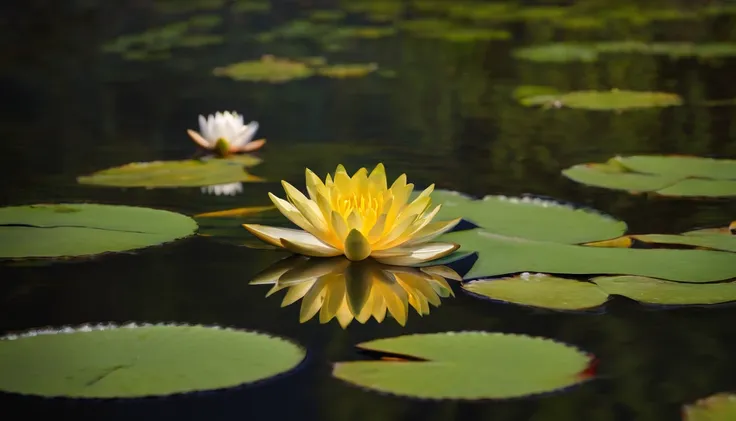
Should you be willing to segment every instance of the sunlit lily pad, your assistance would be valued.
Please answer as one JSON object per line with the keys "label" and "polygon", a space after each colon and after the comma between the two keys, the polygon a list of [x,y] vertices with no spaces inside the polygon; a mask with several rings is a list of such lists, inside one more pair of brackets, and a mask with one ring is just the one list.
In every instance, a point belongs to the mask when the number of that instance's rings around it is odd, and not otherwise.
{"label": "sunlit lily pad", "polygon": [[496,300],[518,304],[558,310],[583,310],[600,306],[608,300],[609,295],[592,283],[542,274],[533,274],[525,273],[521,275],[497,279],[483,279],[463,284],[464,289],[473,293]]}
{"label": "sunlit lily pad", "polygon": [[479,258],[470,271],[465,275],[464,279],[488,278],[522,272],[537,272],[555,274],[608,274],[645,276],[684,282],[709,282],[720,281],[736,277],[736,258],[728,252],[701,250],[677,250],[661,249],[645,250],[635,249],[591,247],[507,237],[475,229],[445,234],[438,240],[459,243],[462,251],[475,251],[479,253]]}
{"label": "sunlit lily pad", "polygon": [[335,363],[332,376],[355,385],[382,392],[411,397],[433,399],[504,399],[539,394],[567,388],[590,378],[591,356],[573,347],[544,338],[510,334],[482,332],[449,332],[443,333],[409,335],[375,340],[357,345],[359,349],[392,355],[410,357],[414,361],[356,361]]}
{"label": "sunlit lily pad", "polygon": [[302,79],[312,76],[315,72],[313,68],[303,62],[279,58],[269,55],[265,55],[259,60],[245,61],[228,65],[223,67],[218,67],[213,70],[214,75],[219,76],[228,77],[237,81],[247,81],[260,82],[281,83],[293,80]]}
{"label": "sunlit lily pad", "polygon": [[685,58],[714,59],[736,56],[736,43],[701,43],[679,42],[662,42],[648,43],[637,41],[624,40],[626,41],[609,41],[597,43],[553,43],[523,47],[514,51],[514,56],[519,59],[540,62],[595,62],[604,54],[632,54],[663,55],[675,59]]}
{"label": "sunlit lily pad", "polygon": [[736,161],[732,160],[681,156],[632,156],[630,157],[615,157],[604,163],[580,164],[563,170],[562,174],[575,181],[587,185],[612,189],[625,190],[631,192],[651,192],[664,196],[701,197],[719,197],[736,196]]}
{"label": "sunlit lily pad", "polygon": [[346,12],[342,10],[328,9],[321,10],[315,10],[309,13],[309,18],[316,21],[323,21],[330,22],[342,20],[345,16]]}
{"label": "sunlit lily pad", "polygon": [[172,188],[181,187],[197,187],[219,185],[240,182],[259,182],[265,180],[248,172],[243,168],[256,165],[261,161],[257,158],[247,155],[241,155],[223,159],[191,160],[173,161],[160,161],[133,163],[98,171],[89,175],[77,177],[80,184],[116,187]]}
{"label": "sunlit lily pad", "polygon": [[378,65],[374,63],[370,63],[366,64],[354,64],[332,65],[318,68],[317,73],[323,76],[334,78],[351,78],[364,77],[378,69]]}
{"label": "sunlit lily pad", "polygon": [[286,340],[257,333],[216,327],[177,325],[130,325],[122,326],[105,325],[35,331],[0,338],[0,391],[49,397],[94,398],[130,398],[167,395],[233,387],[262,380],[285,372],[297,366],[304,358],[305,352],[302,348]]}
{"label": "sunlit lily pad", "polygon": [[736,419],[736,394],[728,393],[721,393],[699,400],[693,404],[685,406],[683,412],[683,421],[730,421]]}
{"label": "sunlit lily pad", "polygon": [[725,282],[706,284],[680,283],[639,276],[612,276],[592,278],[592,281],[606,293],[624,296],[643,303],[662,305],[702,305],[715,304],[736,301],[736,282]]}
{"label": "sunlit lily pad", "polygon": [[525,47],[516,50],[513,54],[518,59],[543,62],[571,62],[575,61],[588,62],[596,61],[598,57],[598,52],[589,46],[579,44],[557,43]]}
{"label": "sunlit lily pad", "polygon": [[673,106],[682,105],[682,99],[676,94],[660,92],[643,92],[614,89],[610,91],[578,91],[555,95],[545,95],[537,97],[526,97],[521,100],[522,105],[531,106],[539,105],[558,108],[562,107],[604,111]]}
{"label": "sunlit lily pad", "polygon": [[437,219],[452,219],[460,217],[496,234],[539,240],[567,243],[579,243],[618,237],[626,231],[626,224],[602,213],[589,209],[576,207],[552,200],[530,196],[519,197],[491,196],[476,200],[457,192],[438,190],[432,193],[432,202],[443,204]]}
{"label": "sunlit lily pad", "polygon": [[197,229],[197,224],[187,216],[167,211],[138,207],[91,204],[39,204],[0,208],[0,258],[34,258],[87,256],[108,252],[118,252],[142,248],[168,242],[194,234]]}

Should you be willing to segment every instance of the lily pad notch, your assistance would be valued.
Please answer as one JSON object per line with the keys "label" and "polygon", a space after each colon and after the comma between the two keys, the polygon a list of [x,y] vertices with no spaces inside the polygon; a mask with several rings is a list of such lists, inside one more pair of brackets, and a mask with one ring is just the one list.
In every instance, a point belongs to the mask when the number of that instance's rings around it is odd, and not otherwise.
{"label": "lily pad notch", "polygon": [[545,338],[505,333],[464,331],[427,334],[417,334],[374,340],[357,345],[359,349],[390,356],[384,360],[339,362],[334,365],[333,376],[350,384],[375,391],[414,398],[440,400],[444,399],[463,400],[506,399],[543,394],[567,389],[594,378],[597,361],[593,356],[570,346]]}
{"label": "lily pad notch", "polygon": [[255,332],[212,326],[164,324],[130,324],[122,326],[108,325],[85,325],[73,328],[35,330],[0,338],[0,391],[33,396],[87,399],[136,398],[174,395],[239,387],[287,373],[302,363],[306,354],[303,348],[287,340]]}
{"label": "lily pad notch", "polygon": [[124,252],[174,241],[194,234],[198,228],[197,224],[192,218],[175,212],[142,207],[95,204],[40,204],[0,208],[0,259],[49,258],[62,258],[90,256],[108,252]]}

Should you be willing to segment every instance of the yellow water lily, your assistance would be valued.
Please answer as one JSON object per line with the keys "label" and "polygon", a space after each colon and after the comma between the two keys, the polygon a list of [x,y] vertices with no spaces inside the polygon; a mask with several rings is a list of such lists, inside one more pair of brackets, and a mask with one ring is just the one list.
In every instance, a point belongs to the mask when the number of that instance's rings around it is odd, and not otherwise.
{"label": "yellow water lily", "polygon": [[270,198],[281,213],[303,230],[248,224],[243,224],[246,229],[263,241],[299,254],[316,257],[330,257],[342,255],[353,261],[358,261],[371,257],[383,263],[393,265],[410,265],[429,261],[446,256],[459,248],[459,244],[430,241],[453,228],[462,218],[447,221],[431,222],[441,208],[439,204],[430,211],[432,185],[420,193],[413,201],[409,201],[414,185],[407,183],[406,175],[402,174],[388,189],[384,165],[378,164],[370,174],[362,167],[351,177],[342,165],[337,167],[334,176],[327,175],[324,182],[312,171],[306,169],[306,185],[309,198],[286,181],[282,181],[288,201],[269,193]]}
{"label": "yellow water lily", "polygon": [[344,329],[355,319],[363,325],[372,317],[380,324],[389,313],[402,327],[407,323],[409,307],[413,307],[421,317],[430,313],[430,305],[437,307],[443,297],[455,296],[446,279],[462,280],[458,274],[446,266],[435,266],[419,268],[386,265],[370,259],[357,262],[349,260],[342,256],[324,259],[309,258],[302,256],[293,256],[277,262],[259,274],[251,281],[250,285],[273,285],[266,297],[282,290],[287,290],[281,306],[285,307],[301,300],[300,323],[306,322],[318,314],[320,323],[327,323],[335,317]]}

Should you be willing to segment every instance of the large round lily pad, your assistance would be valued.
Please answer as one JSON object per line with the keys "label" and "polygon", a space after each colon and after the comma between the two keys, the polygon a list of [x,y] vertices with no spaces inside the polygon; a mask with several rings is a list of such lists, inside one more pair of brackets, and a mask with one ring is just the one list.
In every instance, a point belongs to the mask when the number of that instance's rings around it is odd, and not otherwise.
{"label": "large round lily pad", "polygon": [[633,193],[650,192],[665,196],[696,197],[721,197],[736,196],[736,160],[717,159],[683,156],[632,156],[628,157],[615,157],[604,163],[581,164],[563,170],[562,174],[574,181],[591,186],[629,191]]}
{"label": "large round lily pad", "polygon": [[99,171],[86,176],[81,176],[77,179],[80,184],[116,187],[172,188],[179,187],[199,187],[240,182],[258,182],[264,180],[247,172],[244,168],[254,166],[260,163],[260,159],[246,154],[222,159],[189,160],[175,161],[160,161],[132,163]]}
{"label": "large round lily pad", "polygon": [[272,83],[282,83],[294,80],[307,78],[313,76],[315,73],[314,69],[304,62],[275,57],[270,55],[265,55],[259,60],[245,61],[231,64],[226,66],[215,68],[212,73],[217,76],[228,77],[234,80],[239,81],[265,82]]}
{"label": "large round lily pad", "polygon": [[438,399],[503,399],[538,394],[566,388],[589,378],[588,370],[591,360],[591,356],[575,348],[548,339],[509,334],[482,332],[449,332],[443,333],[410,335],[376,340],[359,344],[359,349],[410,357],[421,361],[363,361],[341,362],[334,365],[333,375],[337,378],[359,386],[383,392],[419,398]]}
{"label": "large round lily pad", "polygon": [[729,282],[705,284],[680,283],[638,276],[613,276],[609,277],[596,277],[591,280],[608,294],[620,295],[644,303],[663,305],[700,305],[715,304],[736,301],[736,282]]}
{"label": "large round lily pad", "polygon": [[197,223],[187,216],[168,211],[137,207],[94,204],[39,204],[0,208],[0,258],[57,257],[85,256],[108,252],[118,252],[136,249],[168,242],[191,235],[197,230]]}
{"label": "large round lily pad", "polygon": [[178,325],[129,325],[125,326],[84,326],[80,328],[30,332],[23,335],[0,338],[0,390],[14,393],[52,397],[95,398],[129,398],[180,393],[227,388],[264,379],[290,370],[303,360],[306,351],[291,342],[259,333],[212,327]]}
{"label": "large round lily pad", "polygon": [[459,243],[463,251],[475,251],[479,253],[479,258],[470,271],[465,275],[465,279],[487,278],[522,272],[536,272],[558,274],[609,274],[645,276],[683,282],[714,282],[736,277],[736,259],[732,253],[719,251],[654,249],[650,250],[582,246],[507,237],[481,230],[475,229],[444,234],[439,240]]}
{"label": "large round lily pad", "polygon": [[552,241],[571,244],[612,238],[622,235],[626,230],[626,224],[611,217],[594,210],[576,207],[552,200],[530,196],[519,197],[487,196],[477,201],[456,192],[439,190],[431,194],[433,203],[441,203],[442,207],[436,219],[442,220],[460,217],[491,232],[504,235],[543,241]]}
{"label": "large round lily pad", "polygon": [[693,404],[685,406],[683,413],[683,421],[730,421],[736,419],[736,394],[730,393],[721,393],[699,400]]}
{"label": "large round lily pad", "polygon": [[563,107],[604,111],[672,106],[681,105],[682,99],[676,94],[661,92],[643,92],[614,89],[610,91],[578,91],[555,95],[545,95],[538,97],[526,97],[521,101],[522,105],[531,106],[539,105],[558,108]]}
{"label": "large round lily pad", "polygon": [[518,304],[558,310],[583,310],[600,306],[608,300],[609,295],[594,284],[587,282],[556,277],[544,274],[532,274],[526,273],[521,275],[497,279],[485,279],[466,283],[462,286],[466,290],[479,295],[496,300]]}

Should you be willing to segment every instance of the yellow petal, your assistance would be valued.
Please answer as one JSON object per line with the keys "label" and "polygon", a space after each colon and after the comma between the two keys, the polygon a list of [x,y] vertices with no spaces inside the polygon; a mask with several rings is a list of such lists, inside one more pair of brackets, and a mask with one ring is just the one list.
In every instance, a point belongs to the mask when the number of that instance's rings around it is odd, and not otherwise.
{"label": "yellow petal", "polygon": [[463,218],[457,218],[449,221],[440,221],[429,223],[421,229],[413,234],[411,239],[402,245],[406,246],[424,243],[428,242],[449,231],[457,225]]}
{"label": "yellow petal", "polygon": [[[415,295],[420,295],[428,302],[435,306],[440,306],[440,298],[433,289],[428,279],[432,278],[429,276],[423,277],[419,275],[411,273],[399,273],[392,270],[393,273],[397,280],[402,281],[403,285],[407,292],[411,292]],[[426,313],[419,313],[422,314],[428,314],[428,308]]]}
{"label": "yellow petal", "polygon": [[431,266],[419,268],[421,271],[430,275],[434,275],[453,280],[458,281],[462,281],[462,277],[454,270],[447,266]]}
{"label": "yellow petal", "polygon": [[282,181],[282,185],[287,195],[291,202],[295,207],[310,224],[314,226],[314,230],[308,230],[313,234],[320,237],[328,231],[327,224],[322,213],[316,203],[312,201],[305,196],[301,192],[286,181]]}
{"label": "yellow petal", "polygon": [[271,244],[289,249],[283,241],[286,241],[298,248],[307,250],[311,253],[306,253],[296,252],[299,254],[322,257],[342,255],[341,251],[321,241],[311,234],[305,231],[286,228],[267,226],[256,224],[244,224],[243,226],[250,232],[261,240]]}
{"label": "yellow petal", "polygon": [[331,224],[333,231],[336,236],[338,241],[343,244],[347,236],[349,231],[348,226],[343,217],[336,211],[331,211]]}
{"label": "yellow petal", "polygon": [[377,281],[374,283],[373,288],[376,288],[384,300],[389,312],[400,325],[404,326],[408,317],[408,296],[406,292],[396,281],[393,276],[385,272],[378,271]]}
{"label": "yellow petal", "polygon": [[309,223],[295,206],[269,192],[268,195],[278,210],[292,222],[299,227],[306,231],[314,231],[315,229],[313,225]]}
{"label": "yellow petal", "polygon": [[347,216],[347,225],[349,230],[355,229],[360,231],[363,227],[363,220],[359,214],[358,210],[354,210]]}
{"label": "yellow petal", "polygon": [[[412,240],[418,231],[428,224],[441,208],[439,204],[433,211],[420,218],[415,218],[403,232],[399,235],[387,237],[385,241],[381,243],[380,248],[388,249],[401,246]],[[404,225],[402,221],[402,226]],[[394,238],[390,240],[389,238]]]}
{"label": "yellow petal", "polygon": [[387,182],[385,170],[384,165],[380,162],[373,170],[369,176],[369,181],[372,187],[380,191],[383,191],[387,189]]}
{"label": "yellow petal", "polygon": [[377,251],[373,253],[373,257],[380,262],[388,265],[407,266],[425,262],[440,258],[450,254],[459,248],[459,244],[451,243],[429,243],[406,247],[396,248],[389,250],[385,252],[381,251]]}
{"label": "yellow petal", "polygon": [[319,319],[320,323],[327,323],[336,315],[345,298],[345,283],[344,278],[339,275],[330,275],[325,288],[326,292],[324,301],[319,314]]}
{"label": "yellow petal", "polygon": [[288,285],[299,283],[305,280],[317,278],[330,274],[342,274],[351,262],[342,256],[328,258],[311,258],[301,262],[294,264],[290,270],[282,274],[278,279],[278,283]]}
{"label": "yellow petal", "polygon": [[311,199],[316,201],[317,194],[320,193],[324,194],[326,192],[326,188],[324,184],[320,178],[313,172],[312,172],[308,167],[305,171],[306,182],[306,186],[308,194],[310,195]]}
{"label": "yellow petal", "polygon": [[[326,244],[322,243],[324,247],[320,246],[316,247],[314,243],[299,243],[288,240],[284,238],[281,238],[281,242],[284,248],[294,253],[314,257],[335,257],[343,253],[339,250],[335,249]],[[315,238],[315,240],[320,241]]]}
{"label": "yellow petal", "polygon": [[345,256],[349,259],[355,261],[360,261],[371,255],[371,247],[367,240],[359,230],[352,229],[348,234],[345,240],[344,249]]}
{"label": "yellow petal", "polygon": [[280,260],[274,263],[262,271],[256,274],[248,284],[252,285],[275,284],[282,275],[301,263],[309,260],[303,256],[294,255]]}
{"label": "yellow petal", "polygon": [[326,280],[323,278],[319,278],[307,292],[302,300],[300,311],[300,323],[303,323],[309,320],[317,314],[323,303],[326,292],[325,288],[326,284]]}
{"label": "yellow petal", "polygon": [[354,317],[353,313],[349,309],[345,300],[344,299],[337,311],[336,316],[341,327],[344,329],[350,324]]}

